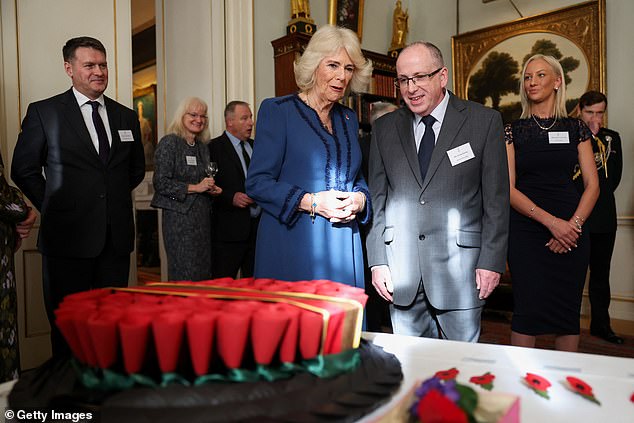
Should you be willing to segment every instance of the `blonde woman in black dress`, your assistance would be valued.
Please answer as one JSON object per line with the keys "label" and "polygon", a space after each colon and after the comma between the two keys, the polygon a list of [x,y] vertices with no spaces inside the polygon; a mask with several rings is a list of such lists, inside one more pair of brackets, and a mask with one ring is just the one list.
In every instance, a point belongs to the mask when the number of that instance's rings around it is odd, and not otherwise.
{"label": "blonde woman in black dress", "polygon": [[[581,120],[567,117],[565,106],[565,83],[561,64],[551,56],[534,55],[525,63],[520,84],[522,115],[520,119],[506,126],[505,130],[509,170],[511,210],[508,262],[512,280],[514,303],[511,343],[518,346],[534,347],[537,335],[556,334],[555,346],[557,350],[577,351],[579,339],[579,317],[582,294],[589,257],[589,238],[583,226],[597,199],[599,190],[597,174],[590,142],[591,132]],[[576,163],[582,168],[584,190],[580,196],[574,185],[572,177]]]}

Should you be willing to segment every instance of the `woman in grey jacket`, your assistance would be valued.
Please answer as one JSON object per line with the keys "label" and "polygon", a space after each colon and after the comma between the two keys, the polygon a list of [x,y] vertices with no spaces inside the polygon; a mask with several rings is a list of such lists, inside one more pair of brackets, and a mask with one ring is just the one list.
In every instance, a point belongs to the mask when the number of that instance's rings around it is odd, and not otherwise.
{"label": "woman in grey jacket", "polygon": [[216,185],[212,176],[205,174],[210,161],[209,150],[205,144],[210,140],[208,127],[207,104],[201,99],[193,97],[182,101],[178,108],[165,136],[159,142],[154,159],[155,167],[153,181],[155,191],[151,206],[163,209],[162,228],[168,262],[168,280],[203,280],[211,278],[211,225],[212,197],[220,194],[223,190]]}

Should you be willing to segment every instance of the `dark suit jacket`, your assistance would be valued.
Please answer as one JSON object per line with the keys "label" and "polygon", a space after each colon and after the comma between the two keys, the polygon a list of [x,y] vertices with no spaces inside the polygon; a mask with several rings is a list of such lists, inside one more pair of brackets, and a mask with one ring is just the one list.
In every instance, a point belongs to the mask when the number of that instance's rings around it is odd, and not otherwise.
{"label": "dark suit jacket", "polygon": [[[510,206],[508,171],[501,116],[496,111],[451,95],[425,179],[421,177],[414,138],[411,111],[405,107],[378,119],[373,126],[370,154],[369,185],[375,215],[367,238],[368,266],[389,265],[394,289],[394,304],[409,305],[415,297],[421,278],[431,306],[444,310],[467,309],[481,306],[475,282],[475,269],[479,268],[502,273],[505,269]],[[469,144],[475,157],[452,166],[447,151]]]}
{"label": "dark suit jacket", "polygon": [[[12,178],[42,215],[38,243],[39,249],[44,255],[79,258],[97,257],[105,245],[107,224],[111,226],[112,241],[117,254],[129,254],[134,248],[134,228],[131,192],[144,178],[144,157],[138,118],[134,111],[105,96],[105,102],[112,138],[112,143],[109,158],[106,164],[101,161],[91,139],[72,89],[61,94],[29,105],[15,149],[12,164]],[[134,138],[133,142],[122,142],[118,130],[131,130]]]}
{"label": "dark suit jacket", "polygon": [[[220,136],[213,139],[209,144],[211,161],[217,162],[219,170],[215,178],[216,184],[224,190],[215,200],[212,221],[212,239],[216,241],[231,242],[245,241],[249,238],[251,227],[251,218],[249,208],[237,208],[232,203],[235,192],[241,192],[246,193],[245,184],[245,177],[240,160],[228,136],[224,133]],[[249,144],[253,147],[253,139],[248,139]]]}
{"label": "dark suit jacket", "polygon": [[[620,135],[618,132],[605,128],[600,128],[597,136],[601,141],[604,147],[609,150],[609,155],[607,161],[607,175],[600,156],[601,153],[597,142],[593,137],[591,140],[598,174],[600,191],[599,196],[591,213],[587,219],[584,228],[588,229],[591,233],[608,233],[617,231],[617,216],[616,203],[614,193],[620,182],[622,174],[623,159]],[[583,179],[580,175],[575,181],[579,192],[583,194]]]}

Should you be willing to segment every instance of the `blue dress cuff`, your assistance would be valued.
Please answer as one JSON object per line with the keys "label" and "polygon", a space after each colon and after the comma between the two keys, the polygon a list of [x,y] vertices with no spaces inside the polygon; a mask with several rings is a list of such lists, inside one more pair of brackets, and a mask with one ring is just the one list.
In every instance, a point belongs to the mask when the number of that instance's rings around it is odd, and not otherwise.
{"label": "blue dress cuff", "polygon": [[299,209],[299,205],[303,197],[307,192],[296,186],[294,186],[288,193],[283,206],[278,217],[279,221],[288,226],[291,227],[296,223],[302,213]]}

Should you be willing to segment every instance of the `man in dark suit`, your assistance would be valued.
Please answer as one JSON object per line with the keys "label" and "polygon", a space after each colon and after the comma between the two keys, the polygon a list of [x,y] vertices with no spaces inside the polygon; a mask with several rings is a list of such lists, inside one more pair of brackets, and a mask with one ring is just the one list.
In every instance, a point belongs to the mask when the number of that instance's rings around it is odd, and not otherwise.
{"label": "man in dark suit", "polygon": [[212,274],[213,278],[228,277],[235,278],[240,268],[242,277],[249,277],[253,276],[257,227],[261,210],[245,192],[245,182],[253,145],[251,135],[254,124],[252,113],[247,102],[231,101],[226,107],[224,112],[226,131],[220,136],[212,140],[209,145],[211,160],[217,162],[219,171],[215,178],[216,184],[224,190],[215,200],[212,218],[212,233],[213,247]]}
{"label": "man in dark suit", "polygon": [[[602,127],[607,104],[607,98],[603,93],[596,91],[588,91],[582,95],[579,101],[579,116],[586,124],[593,134],[591,141],[599,179],[600,193],[594,208],[583,227],[590,232],[590,262],[589,296],[591,307],[591,316],[590,331],[592,335],[602,338],[609,342],[617,344],[623,344],[623,338],[615,334],[611,327],[609,312],[609,307],[611,299],[610,282],[610,266],[616,238],[617,224],[616,203],[614,193],[621,180],[623,162],[620,136],[618,132]],[[583,191],[582,179],[575,175],[579,190]]]}
{"label": "man in dark suit", "polygon": [[66,345],[54,324],[54,311],[64,296],[73,293],[106,286],[127,286],[130,262],[130,254],[134,247],[134,228],[131,192],[144,178],[144,157],[138,118],[134,111],[103,95],[108,83],[108,71],[105,48],[100,41],[90,37],[77,37],[69,40],[62,49],[65,70],[72,82],[72,89],[58,95],[29,105],[15,149],[12,164],[12,178],[41,214],[38,247],[43,257],[43,286],[46,309],[52,329],[51,338],[54,356],[67,353]]}
{"label": "man in dark suit", "polygon": [[496,287],[505,268],[509,219],[509,182],[501,116],[498,112],[475,103],[458,99],[446,89],[448,71],[438,48],[430,43],[417,42],[405,48],[397,58],[397,83],[406,106],[379,119],[373,125],[370,155],[369,185],[374,211],[373,222],[367,238],[368,263],[372,268],[372,283],[382,297],[390,303],[390,312],[394,333],[476,342],[479,338],[481,312],[484,301]]}

